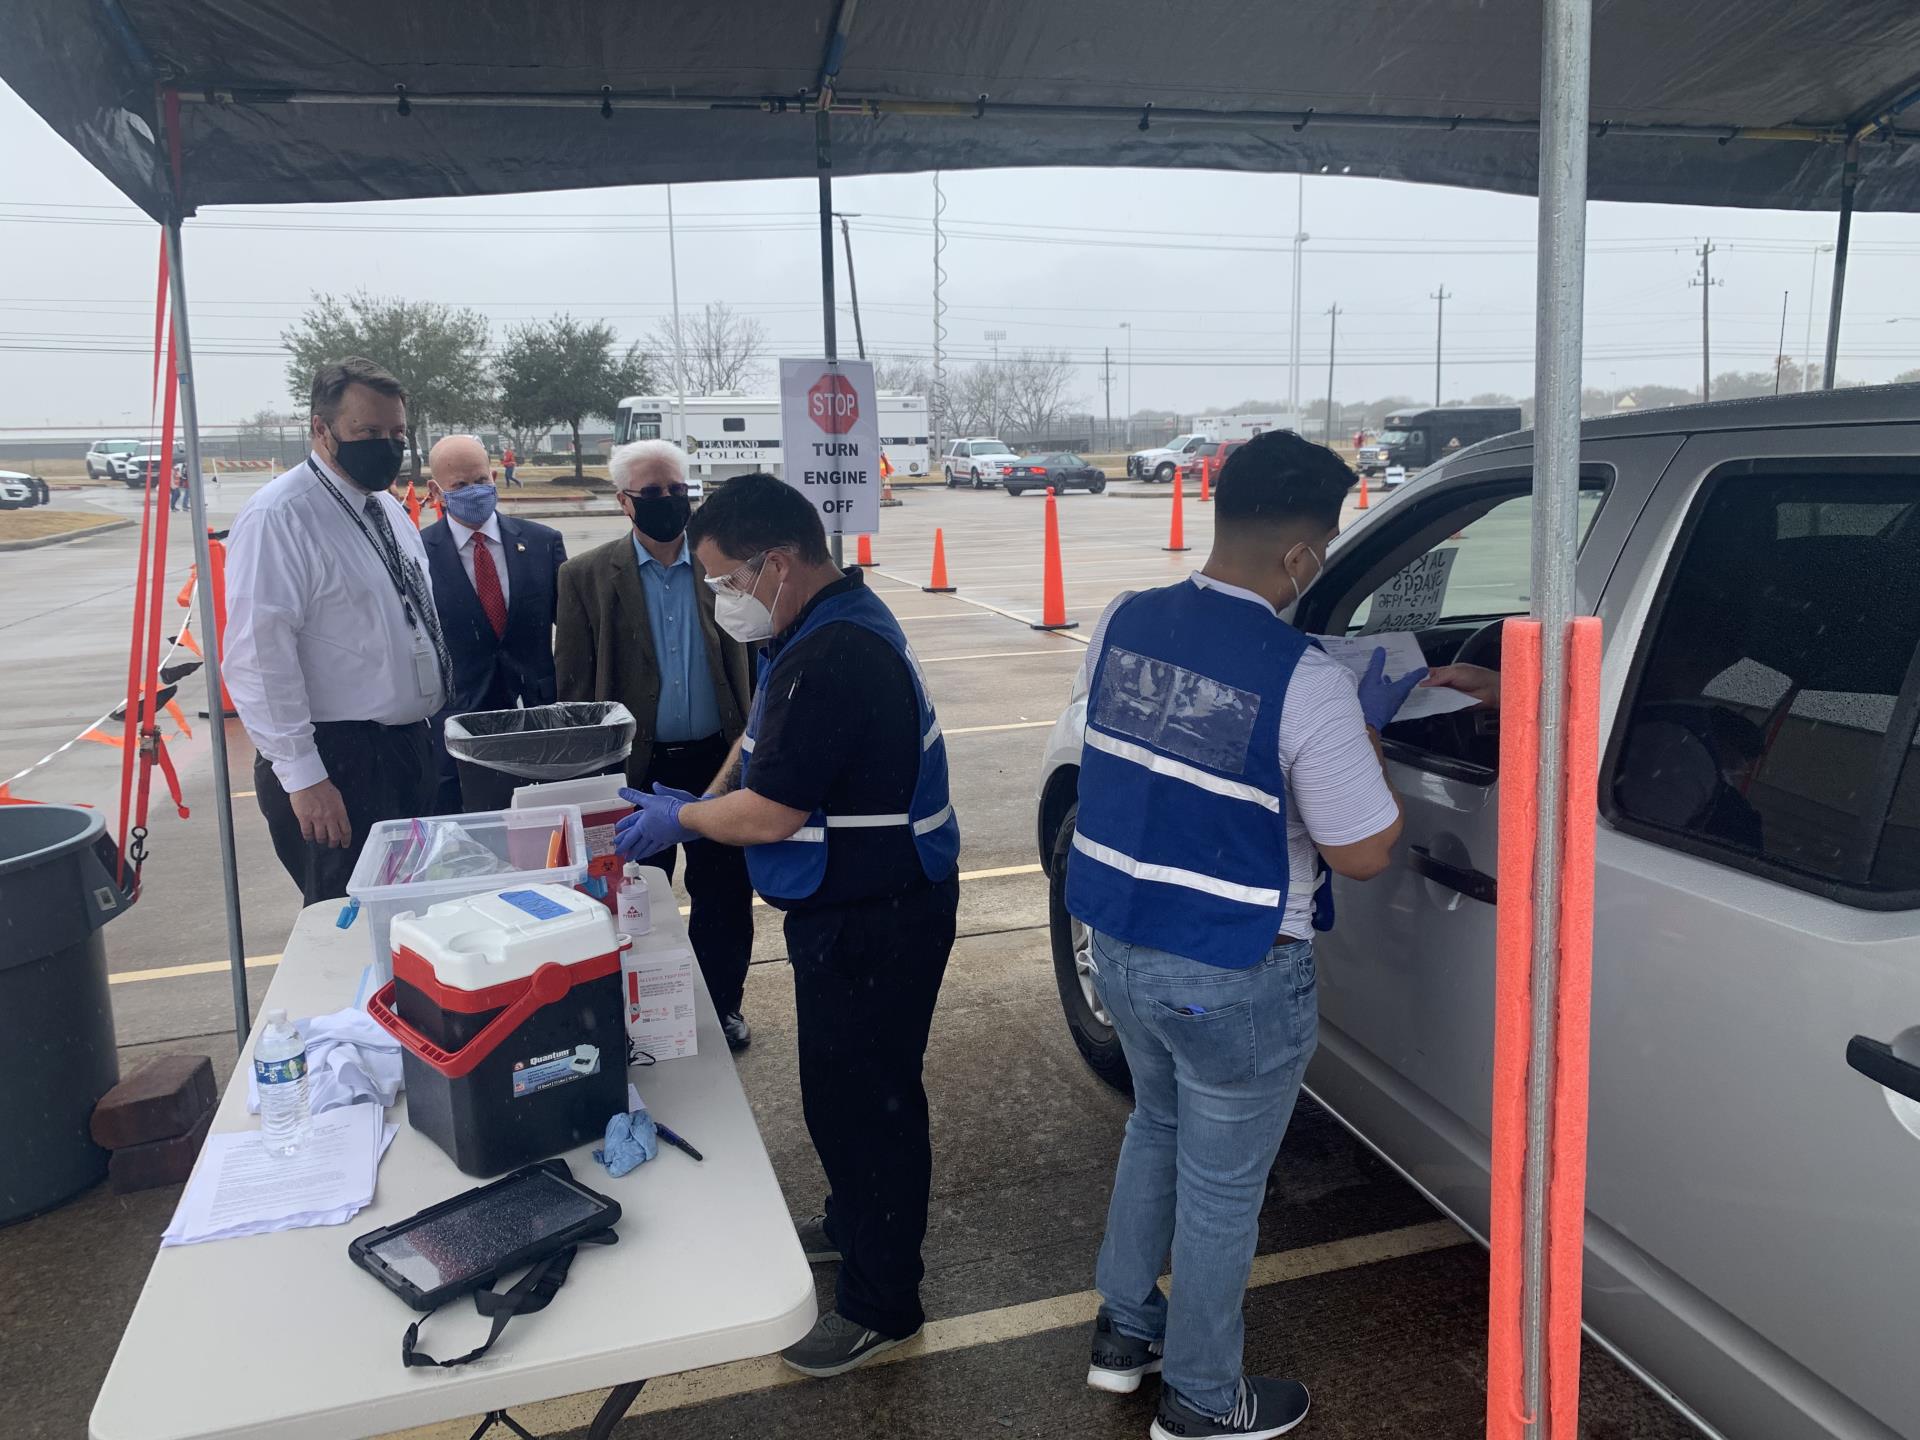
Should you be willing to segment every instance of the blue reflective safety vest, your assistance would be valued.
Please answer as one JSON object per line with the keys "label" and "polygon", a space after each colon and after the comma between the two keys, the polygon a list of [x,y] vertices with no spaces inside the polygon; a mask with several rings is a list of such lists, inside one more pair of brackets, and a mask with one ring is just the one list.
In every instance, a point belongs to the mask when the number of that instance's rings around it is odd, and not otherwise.
{"label": "blue reflective safety vest", "polygon": [[1067,907],[1074,916],[1104,934],[1225,968],[1250,968],[1267,955],[1279,933],[1291,884],[1315,894],[1315,928],[1331,927],[1331,891],[1312,876],[1290,876],[1287,837],[1288,797],[1278,747],[1280,715],[1293,673],[1310,640],[1272,613],[1189,580],[1132,596],[1112,614],[1089,693],[1076,829],[1067,875]]}
{"label": "blue reflective safety vest", "polygon": [[748,870],[755,889],[768,899],[799,900],[816,893],[825,877],[831,832],[839,828],[908,827],[923,871],[929,881],[943,881],[955,873],[960,846],[959,828],[950,800],[944,740],[917,661],[890,610],[863,585],[816,605],[777,653],[761,652],[758,683],[741,748],[741,784],[746,782],[767,696],[780,671],[780,661],[801,639],[828,624],[843,622],[859,625],[886,640],[908,666],[918,704],[921,751],[916,785],[907,812],[875,815],[847,815],[815,811],[793,836],[784,841],[745,847]]}

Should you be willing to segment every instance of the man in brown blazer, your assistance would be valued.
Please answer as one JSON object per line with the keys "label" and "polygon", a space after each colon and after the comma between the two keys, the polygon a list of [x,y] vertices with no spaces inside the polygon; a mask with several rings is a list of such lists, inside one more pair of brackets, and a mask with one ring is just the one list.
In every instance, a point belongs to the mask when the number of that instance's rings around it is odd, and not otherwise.
{"label": "man in brown blazer", "polygon": [[[747,649],[716,628],[713,593],[684,539],[690,511],[684,452],[669,440],[640,440],[614,449],[609,472],[632,531],[566,562],[559,571],[555,651],[556,684],[560,700],[619,701],[636,716],[636,734],[625,772],[630,786],[705,793],[743,730],[751,698]],[[731,1049],[743,1050],[751,1040],[740,1002],[753,942],[752,891],[741,849],[699,839],[686,845],[691,941]],[[673,872],[676,851],[671,848],[643,862]]]}

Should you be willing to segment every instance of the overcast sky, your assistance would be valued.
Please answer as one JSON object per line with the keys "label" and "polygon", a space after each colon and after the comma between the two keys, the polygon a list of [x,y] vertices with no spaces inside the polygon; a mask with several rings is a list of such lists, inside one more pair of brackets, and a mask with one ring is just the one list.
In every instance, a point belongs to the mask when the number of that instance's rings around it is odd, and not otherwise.
{"label": "overcast sky", "polygon": [[[1023,346],[1065,349],[1080,363],[1080,408],[1102,410],[1102,351],[1111,348],[1114,415],[1127,409],[1127,322],[1131,322],[1133,404],[1193,412],[1286,394],[1295,178],[1200,171],[1030,170],[947,174],[946,353],[961,359]],[[356,290],[478,307],[496,328],[565,310],[639,338],[669,309],[666,197],[660,189],[624,188],[397,204],[208,210],[187,225],[185,248],[203,420],[213,425],[289,404],[278,338],[315,292]],[[1330,304],[1341,306],[1334,387],[1342,400],[1434,395],[1435,289],[1447,288],[1445,398],[1531,390],[1534,205],[1532,199],[1318,175],[1306,181],[1302,397],[1326,394]],[[0,89],[0,425],[114,431],[147,414],[157,230],[2,85]],[[1803,354],[1811,297],[1815,353],[1822,347],[1830,264],[1812,248],[1833,239],[1832,215],[1599,204],[1590,207],[1585,382],[1606,389],[1651,382],[1698,387],[1700,368],[1699,240],[1712,236],[1713,371],[1771,369],[1786,295],[1786,353]],[[777,354],[817,354],[821,345],[815,187],[810,179],[676,187],[682,308],[720,299],[764,321]],[[838,181],[836,207],[851,213],[868,350],[929,355],[932,339],[932,178],[926,175]],[[1920,217],[1866,215],[1856,221],[1839,371],[1844,379],[1887,380],[1920,364]],[[842,283],[842,352],[854,341]]]}

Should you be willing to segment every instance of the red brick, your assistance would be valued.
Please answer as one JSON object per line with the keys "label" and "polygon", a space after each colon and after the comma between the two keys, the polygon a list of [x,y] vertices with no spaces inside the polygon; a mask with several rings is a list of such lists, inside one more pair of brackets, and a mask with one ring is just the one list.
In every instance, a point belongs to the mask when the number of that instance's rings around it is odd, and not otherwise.
{"label": "red brick", "polygon": [[186,1182],[207,1135],[217,1107],[210,1104],[186,1134],[115,1150],[109,1157],[108,1179],[113,1193],[123,1193]]}
{"label": "red brick", "polygon": [[89,1128],[95,1142],[112,1151],[182,1136],[191,1131],[217,1099],[212,1063],[205,1055],[167,1054],[154,1057],[107,1093],[93,1111]]}

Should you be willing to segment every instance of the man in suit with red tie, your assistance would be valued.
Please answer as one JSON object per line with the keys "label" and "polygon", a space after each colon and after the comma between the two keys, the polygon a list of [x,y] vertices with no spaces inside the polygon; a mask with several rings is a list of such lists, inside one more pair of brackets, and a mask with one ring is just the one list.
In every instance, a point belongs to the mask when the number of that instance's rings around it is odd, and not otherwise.
{"label": "man in suit with red tie", "polygon": [[[553,642],[558,570],[566,558],[562,536],[551,527],[498,514],[488,452],[476,437],[453,435],[442,438],[431,450],[428,463],[447,512],[444,519],[422,529],[436,605],[452,664],[453,682],[448,704],[435,721],[436,740],[447,715],[551,704],[556,700]],[[440,814],[462,812],[457,771],[441,746]]]}

